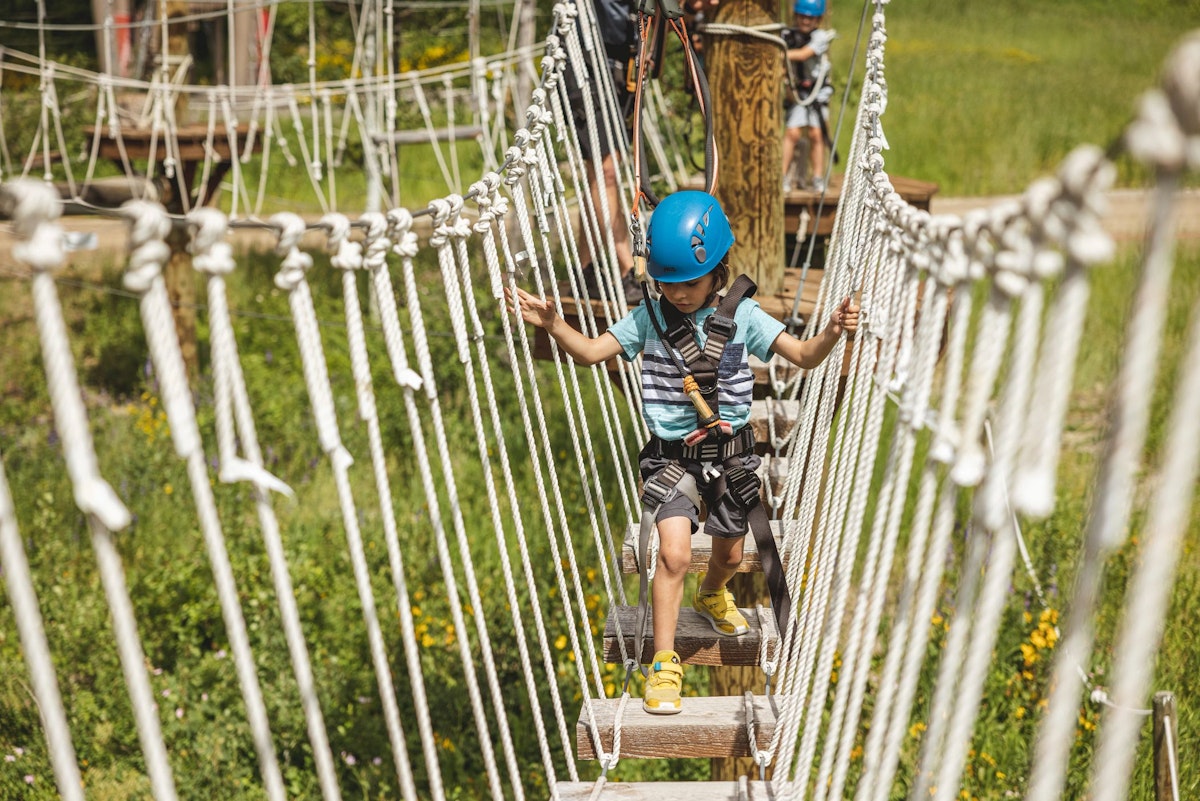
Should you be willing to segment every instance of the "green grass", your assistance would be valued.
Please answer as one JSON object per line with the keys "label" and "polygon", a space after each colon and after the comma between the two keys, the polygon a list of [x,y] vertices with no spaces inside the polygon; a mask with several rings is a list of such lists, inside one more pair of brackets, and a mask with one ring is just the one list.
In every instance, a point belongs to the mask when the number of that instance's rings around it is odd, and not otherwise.
{"label": "green grass", "polygon": [[[887,5],[886,73],[889,91],[883,125],[891,148],[884,153],[889,173],[938,182],[942,196],[1020,193],[1033,178],[1052,172],[1066,153],[1083,142],[1106,147],[1117,140],[1133,113],[1139,94],[1156,85],[1163,58],[1183,33],[1200,23],[1200,4],[1196,0],[1121,2],[1087,0],[992,2],[973,0],[905,0]],[[840,33],[832,49],[839,94],[845,82],[859,18],[859,6],[836,4],[831,25]],[[1118,160],[1122,185],[1143,185],[1146,175],[1126,159]],[[844,127],[843,156],[849,145],[849,129]],[[862,75],[861,64],[856,69],[856,86]]]}

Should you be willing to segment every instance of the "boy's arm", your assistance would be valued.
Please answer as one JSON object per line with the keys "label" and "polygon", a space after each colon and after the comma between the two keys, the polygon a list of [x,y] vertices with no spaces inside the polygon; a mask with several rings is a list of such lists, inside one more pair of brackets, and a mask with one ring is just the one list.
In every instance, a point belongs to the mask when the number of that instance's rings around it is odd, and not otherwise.
{"label": "boy's arm", "polygon": [[846,298],[833,313],[824,329],[815,337],[805,340],[800,340],[782,331],[772,343],[771,350],[801,368],[810,369],[821,364],[834,348],[843,332],[853,333],[857,330],[859,306],[852,304],[851,298]]}
{"label": "boy's arm", "polygon": [[595,338],[588,337],[570,325],[557,314],[551,301],[545,298],[540,298],[518,287],[516,302],[506,287],[505,294],[514,313],[518,313],[524,321],[544,329],[555,341],[577,364],[588,366],[603,362],[620,354],[623,350],[616,337],[607,331]]}

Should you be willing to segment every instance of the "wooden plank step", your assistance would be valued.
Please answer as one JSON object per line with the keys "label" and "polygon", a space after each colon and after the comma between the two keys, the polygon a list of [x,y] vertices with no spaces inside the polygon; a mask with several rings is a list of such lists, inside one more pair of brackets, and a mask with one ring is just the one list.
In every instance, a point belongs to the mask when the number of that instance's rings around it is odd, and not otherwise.
{"label": "wooden plank step", "polygon": [[[766,783],[758,781],[746,782],[744,795],[739,795],[739,782],[728,781],[727,782],[646,782],[626,783],[616,782],[606,783],[597,798],[601,801],[665,801],[679,799],[690,801],[767,801],[781,796],[782,783],[778,782]],[[560,782],[556,784],[557,796],[561,801],[589,801],[596,783],[582,782]]]}
{"label": "wooden plank step", "polygon": [[[686,684],[681,713],[671,715],[652,715],[643,711],[640,697],[632,697],[626,703],[621,722],[620,757],[625,758],[702,758],[751,756],[747,735],[745,702],[742,696],[688,697]],[[595,748],[586,716],[588,706],[583,707],[577,726],[578,759],[589,760],[612,750],[614,721],[621,699],[602,699],[591,703],[601,740],[601,748]],[[775,698],[757,695],[752,697],[757,749],[768,748],[774,730],[776,717]]]}
{"label": "wooden plank step", "polygon": [[775,438],[780,439],[786,437],[799,419],[800,401],[796,400],[764,398],[752,401],[748,424],[754,433],[756,442],[765,444],[769,447],[773,444],[771,439],[772,425]]}
{"label": "wooden plank step", "polygon": [[[697,573],[706,572],[711,549],[711,536],[704,533],[704,523],[702,522],[699,529],[691,538],[691,559],[688,569],[688,573]],[[622,572],[628,574],[637,574],[636,546],[639,530],[637,526],[631,526],[627,531],[622,550]],[[761,572],[761,565],[754,536],[748,533],[745,539],[742,561],[737,572]],[[782,546],[780,520],[771,520],[770,524],[778,547],[782,554]],[[784,555],[784,568],[787,568],[788,557]]]}
{"label": "wooden plank step", "polygon": [[[714,666],[726,665],[753,666],[760,664],[760,651],[765,638],[768,659],[773,658],[778,644],[778,634],[773,614],[767,607],[762,610],[746,608],[740,609],[750,625],[750,632],[737,637],[718,635],[707,620],[689,606],[684,606],[680,611],[675,640],[675,649],[684,663]],[[616,626],[619,620],[627,654],[634,654],[637,606],[619,606],[615,615],[610,616],[606,624],[604,638],[604,657],[606,662],[619,664],[622,658]],[[651,663],[654,655],[652,616],[648,615],[645,624],[646,635],[640,660],[642,664]]]}

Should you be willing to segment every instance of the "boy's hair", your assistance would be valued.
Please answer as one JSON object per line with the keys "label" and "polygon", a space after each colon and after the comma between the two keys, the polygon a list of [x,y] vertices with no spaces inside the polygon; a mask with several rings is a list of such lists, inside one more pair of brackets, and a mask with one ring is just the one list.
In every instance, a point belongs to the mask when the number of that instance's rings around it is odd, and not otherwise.
{"label": "boy's hair", "polygon": [[[728,260],[728,256],[721,259],[707,275],[712,275],[714,283],[708,301],[711,301],[713,297],[725,288],[729,282],[730,270]],[[660,283],[655,280],[655,284]],[[661,286],[659,290],[661,293]]]}
{"label": "boy's hair", "polygon": [[724,289],[729,282],[730,272],[727,255],[715,266],[711,272],[714,279],[713,292],[716,293]]}

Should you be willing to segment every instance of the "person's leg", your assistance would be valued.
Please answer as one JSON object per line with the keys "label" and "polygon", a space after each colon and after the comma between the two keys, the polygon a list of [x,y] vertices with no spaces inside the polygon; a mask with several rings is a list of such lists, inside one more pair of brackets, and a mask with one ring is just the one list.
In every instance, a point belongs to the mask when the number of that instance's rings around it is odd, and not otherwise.
{"label": "person's leg", "polygon": [[676,516],[658,520],[659,548],[656,571],[651,590],[655,652],[645,684],[642,708],[648,713],[661,715],[678,713],[681,709],[683,670],[680,658],[675,649],[675,636],[684,584],[691,555],[690,548],[692,522],[688,517]]}
{"label": "person's leg", "polygon": [[[744,536],[732,538],[713,536],[708,571],[698,587],[693,600],[693,608],[705,618],[717,633],[729,636],[737,636],[749,632],[749,624],[737,607],[732,593],[725,587],[742,561]],[[709,525],[713,522],[713,516],[710,512]]]}
{"label": "person's leg", "polygon": [[809,143],[811,174],[814,182],[818,180],[824,181],[825,169],[825,151],[826,147],[823,132],[820,127],[810,126],[806,130]]}
{"label": "person's leg", "polygon": [[802,129],[798,128],[786,127],[782,142],[783,162],[783,166],[782,173],[785,186],[791,186],[792,164],[794,156],[795,148],[801,137]]}
{"label": "person's leg", "polygon": [[[623,219],[620,202],[617,178],[616,159],[614,153],[606,153],[600,163],[600,179],[596,177],[596,169],[591,169],[588,173],[593,203],[598,215],[602,215],[604,207],[601,203],[602,191],[607,205],[609,220],[609,228],[612,233],[619,269],[622,276],[631,270],[633,262],[628,225],[628,221]],[[603,226],[601,226],[601,237],[605,235]]]}
{"label": "person's leg", "polygon": [[709,562],[708,571],[700,586],[700,593],[715,592],[724,588],[736,572],[743,558],[744,537],[736,538],[713,537]]}
{"label": "person's leg", "polygon": [[656,651],[673,651],[680,607],[682,602],[684,585],[691,556],[691,522],[685,517],[672,517],[658,522],[659,546],[656,570],[651,589],[653,608],[653,626],[655,647]]}

